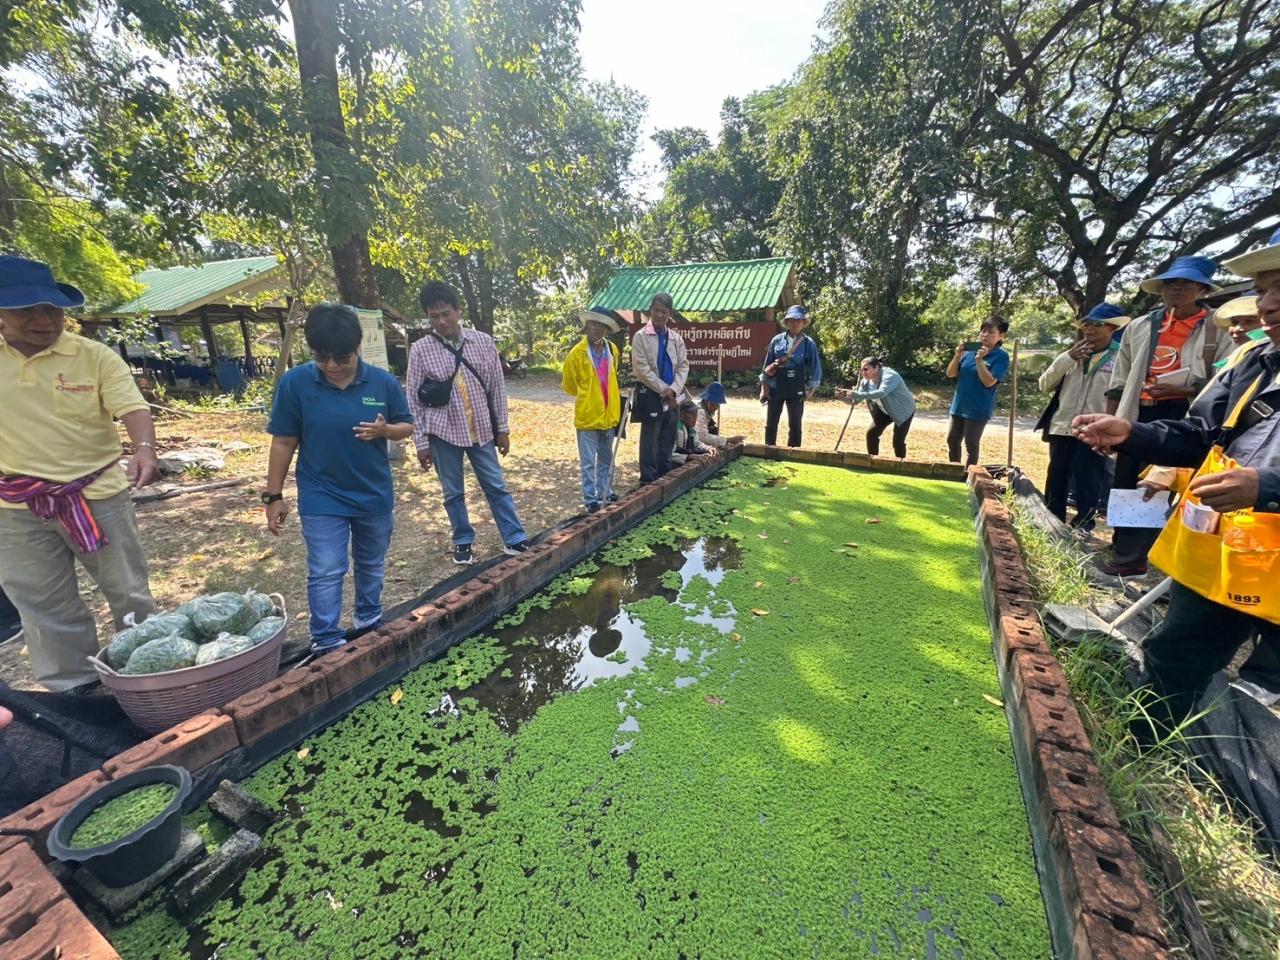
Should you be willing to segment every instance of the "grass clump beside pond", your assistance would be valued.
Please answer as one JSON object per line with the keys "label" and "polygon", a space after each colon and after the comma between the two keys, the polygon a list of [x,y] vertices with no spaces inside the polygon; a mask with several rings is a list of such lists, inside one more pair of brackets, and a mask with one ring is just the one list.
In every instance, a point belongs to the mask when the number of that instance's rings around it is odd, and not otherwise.
{"label": "grass clump beside pond", "polygon": [[[1060,644],[1048,637],[1067,676],[1113,803],[1142,861],[1175,949],[1174,956],[1192,955],[1183,920],[1151,844],[1152,824],[1164,828],[1211,939],[1223,956],[1241,960],[1274,960],[1280,956],[1280,872],[1254,841],[1254,827],[1234,812],[1224,790],[1209,774],[1195,765],[1185,742],[1190,732],[1181,729],[1161,742],[1139,751],[1130,723],[1144,720],[1152,693],[1133,689],[1125,674],[1125,655],[1094,638],[1076,645]],[[1021,514],[1011,498],[1007,500],[1036,594],[1045,603],[1086,603],[1096,594],[1070,554]]]}
{"label": "grass clump beside pond", "polygon": [[[262,768],[245,786],[287,814],[266,834],[270,855],[188,932],[158,910],[108,934],[125,957],[311,958],[688,957],[1002,956],[1030,960],[1051,956],[1045,919],[1004,713],[983,697],[999,694],[977,577],[974,537],[962,485],[751,460],[739,463],[632,531],[494,626],[417,670],[337,723]],[[553,620],[571,608],[580,619],[558,629],[591,664],[591,681],[551,682],[530,651],[551,641]],[[555,687],[536,710],[504,727],[492,689],[522,693]],[[593,591],[624,599],[620,612],[592,621]],[[666,544],[687,551],[660,570]],[[622,647],[597,643],[610,630],[623,634]],[[767,489],[762,482],[785,473],[789,485]],[[628,572],[641,569],[652,582],[638,587]],[[597,583],[584,595],[577,580],[594,575]]]}
{"label": "grass clump beside pond", "polygon": [[153,784],[136,788],[109,800],[97,807],[76,829],[69,844],[72,849],[86,849],[111,843],[133,832],[157,816],[172,801],[177,789],[171,784]]}

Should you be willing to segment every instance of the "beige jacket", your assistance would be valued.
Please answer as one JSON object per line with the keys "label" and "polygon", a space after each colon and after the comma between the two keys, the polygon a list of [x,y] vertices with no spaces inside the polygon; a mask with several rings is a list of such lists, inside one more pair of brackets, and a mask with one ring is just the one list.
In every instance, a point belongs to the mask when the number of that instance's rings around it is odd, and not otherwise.
{"label": "beige jacket", "polygon": [[[1165,310],[1161,307],[1133,321],[1126,326],[1106,396],[1119,402],[1115,415],[1132,420],[1138,418],[1140,396],[1144,388]],[[1192,369],[1192,384],[1198,392],[1211,379],[1214,371],[1205,367],[1204,348],[1206,336],[1214,338],[1213,363],[1223,359],[1234,350],[1234,342],[1206,316],[1188,339],[1182,350],[1183,363]]]}
{"label": "beige jacket", "polygon": [[[668,386],[658,377],[658,337],[650,322],[633,336],[631,361],[635,380],[654,392],[660,393]],[[678,331],[668,324],[667,353],[672,362],[674,377],[671,387],[678,400],[682,399],[689,369],[686,347]]]}
{"label": "beige jacket", "polygon": [[1057,409],[1049,422],[1049,434],[1056,436],[1071,436],[1071,422],[1077,415],[1105,412],[1106,396],[1119,347],[1100,358],[1088,358],[1088,373],[1081,361],[1071,358],[1068,351],[1061,353],[1039,377],[1039,387],[1042,392],[1049,392],[1061,385]]}

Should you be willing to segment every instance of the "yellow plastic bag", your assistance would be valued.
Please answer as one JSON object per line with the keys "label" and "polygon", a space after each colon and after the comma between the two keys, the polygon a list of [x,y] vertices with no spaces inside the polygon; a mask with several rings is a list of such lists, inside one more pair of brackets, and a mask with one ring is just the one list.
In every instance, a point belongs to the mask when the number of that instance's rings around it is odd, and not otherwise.
{"label": "yellow plastic bag", "polygon": [[[1280,623],[1280,520],[1280,514],[1245,510],[1214,516],[1190,490],[1185,490],[1150,553],[1150,561],[1181,584],[1218,604],[1275,623]],[[1207,475],[1235,469],[1240,465],[1215,445],[1196,475]],[[1228,419],[1227,428],[1232,427],[1252,394],[1251,390]],[[1204,517],[1217,517],[1217,524],[1205,524]]]}

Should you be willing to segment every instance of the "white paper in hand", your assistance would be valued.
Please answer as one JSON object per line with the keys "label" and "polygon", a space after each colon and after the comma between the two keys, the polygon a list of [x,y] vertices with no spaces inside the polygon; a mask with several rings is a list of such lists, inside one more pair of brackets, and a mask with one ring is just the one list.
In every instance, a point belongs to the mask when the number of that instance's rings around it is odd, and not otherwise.
{"label": "white paper in hand", "polygon": [[1149,500],[1144,500],[1145,490],[1113,489],[1110,493],[1107,510],[1107,523],[1111,528],[1122,527],[1145,528],[1159,529],[1164,527],[1171,510],[1171,494],[1157,494]]}

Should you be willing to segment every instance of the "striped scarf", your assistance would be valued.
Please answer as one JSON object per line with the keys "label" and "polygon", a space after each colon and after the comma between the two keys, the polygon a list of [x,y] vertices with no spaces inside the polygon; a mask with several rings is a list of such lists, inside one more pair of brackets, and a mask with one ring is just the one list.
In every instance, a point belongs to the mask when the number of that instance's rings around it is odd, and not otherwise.
{"label": "striped scarf", "polygon": [[0,476],[0,499],[12,504],[24,504],[36,516],[43,520],[57,519],[66,531],[77,551],[82,554],[92,554],[107,545],[108,541],[94,518],[82,491],[108,469],[109,464],[90,474],[67,483],[59,483],[22,475]]}

